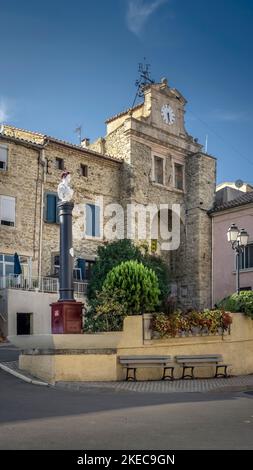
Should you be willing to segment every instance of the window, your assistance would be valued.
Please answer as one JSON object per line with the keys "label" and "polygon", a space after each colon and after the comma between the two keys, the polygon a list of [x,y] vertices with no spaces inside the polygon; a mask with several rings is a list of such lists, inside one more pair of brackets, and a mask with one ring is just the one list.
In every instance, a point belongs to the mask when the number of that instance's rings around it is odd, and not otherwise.
{"label": "window", "polygon": [[154,180],[155,182],[160,184],[164,184],[164,158],[156,156],[154,156]]}
{"label": "window", "polygon": [[31,334],[32,318],[32,313],[19,313],[18,311],[17,316],[17,335],[29,335]]}
{"label": "window", "polygon": [[15,226],[15,198],[7,196],[0,196],[0,224],[2,225],[11,226]]}
{"label": "window", "polygon": [[57,205],[57,204],[59,200],[57,194],[51,193],[47,193],[49,194],[46,194],[45,215],[45,221],[49,223],[59,223],[59,211]]}
{"label": "window", "polygon": [[88,166],[83,164],[80,165],[80,170],[81,176],[86,177],[88,177]]}
{"label": "window", "polygon": [[60,258],[59,254],[55,255],[54,254],[53,261],[53,274],[57,276],[59,275],[60,267]]}
{"label": "window", "polygon": [[7,147],[0,145],[0,171],[3,170],[7,170],[7,165],[8,151]]}
{"label": "window", "polygon": [[86,218],[85,235],[91,237],[100,237],[100,207],[93,204],[86,204]]}
{"label": "window", "polygon": [[[0,287],[3,288],[7,287],[7,283],[5,278],[11,279],[15,277],[14,272],[14,255],[0,253]],[[27,285],[30,278],[30,273],[31,259],[25,256],[19,255],[19,260],[21,265],[23,282],[27,282]]]}
{"label": "window", "polygon": [[92,271],[95,261],[93,260],[87,260],[80,258],[78,258],[77,263],[77,265],[81,272],[81,280],[90,280]]}
{"label": "window", "polygon": [[184,166],[180,164],[176,163],[174,165],[174,180],[175,188],[181,190],[185,189],[184,188],[184,174],[183,172]]}
{"label": "window", "polygon": [[[73,270],[73,277],[74,281],[83,281],[90,280],[91,276],[92,269],[95,262],[94,260],[88,260],[81,258],[77,258],[74,269]],[[54,254],[52,260],[52,269],[53,275],[58,276],[59,276],[60,268],[60,258],[59,254]]]}
{"label": "window", "polygon": [[56,169],[60,170],[64,170],[64,160],[61,158],[56,158],[55,161]]}
{"label": "window", "polygon": [[244,250],[240,255],[240,269],[246,269],[253,268],[253,242],[252,244],[248,244],[244,249]]}

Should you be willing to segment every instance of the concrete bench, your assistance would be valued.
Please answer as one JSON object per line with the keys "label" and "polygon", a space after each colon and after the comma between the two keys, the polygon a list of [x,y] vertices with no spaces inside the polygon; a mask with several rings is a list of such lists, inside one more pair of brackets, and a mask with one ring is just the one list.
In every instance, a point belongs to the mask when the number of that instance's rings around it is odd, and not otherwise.
{"label": "concrete bench", "polygon": [[[136,368],[152,368],[163,367],[163,373],[162,380],[167,380],[165,379],[174,380],[174,366],[171,365],[172,361],[171,356],[164,356],[146,355],[148,356],[143,355],[143,356],[119,356],[119,362],[123,367],[127,369],[126,374],[126,381],[131,380],[136,380]],[[133,375],[130,375],[130,371],[133,371]],[[168,370],[171,373],[167,374]]]}
{"label": "concrete bench", "polygon": [[[195,379],[194,372],[195,367],[205,367],[209,365],[215,365],[215,373],[214,378],[223,377],[228,377],[227,368],[232,364],[227,364],[223,363],[223,359],[222,355],[218,354],[213,354],[211,355],[183,355],[175,357],[176,361],[183,369],[182,375],[182,379],[188,378]],[[186,371],[191,370],[188,372]]]}

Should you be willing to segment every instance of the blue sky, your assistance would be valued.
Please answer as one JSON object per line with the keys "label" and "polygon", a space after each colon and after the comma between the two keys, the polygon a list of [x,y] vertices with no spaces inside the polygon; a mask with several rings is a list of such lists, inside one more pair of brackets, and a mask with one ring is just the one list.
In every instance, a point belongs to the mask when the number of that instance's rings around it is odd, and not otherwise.
{"label": "blue sky", "polygon": [[27,0],[0,0],[0,42],[1,46],[0,77],[0,119],[17,126],[45,133],[74,142],[78,142],[74,129],[81,123],[84,135],[93,139],[105,133],[105,119],[131,106],[134,98],[138,66],[145,56],[151,65],[151,76],[157,81],[166,75],[170,85],[179,89],[188,101],[186,117],[186,129],[203,144],[208,134],[208,152],[218,157],[218,181],[241,179],[253,183],[252,129],[253,117],[253,32],[253,0],[73,0],[69,2],[62,0],[45,0],[38,2]]}

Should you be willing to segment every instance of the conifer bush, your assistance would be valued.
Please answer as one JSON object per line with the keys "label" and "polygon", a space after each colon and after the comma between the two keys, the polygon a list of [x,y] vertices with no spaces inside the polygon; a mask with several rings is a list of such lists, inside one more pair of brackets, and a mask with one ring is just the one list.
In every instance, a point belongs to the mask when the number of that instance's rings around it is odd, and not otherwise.
{"label": "conifer bush", "polygon": [[112,296],[115,290],[120,291],[120,301],[124,306],[128,314],[141,314],[147,312],[153,312],[160,301],[159,297],[160,293],[159,285],[157,276],[153,270],[136,261],[130,260],[122,263],[111,270],[107,275],[103,285],[103,290],[109,297]]}

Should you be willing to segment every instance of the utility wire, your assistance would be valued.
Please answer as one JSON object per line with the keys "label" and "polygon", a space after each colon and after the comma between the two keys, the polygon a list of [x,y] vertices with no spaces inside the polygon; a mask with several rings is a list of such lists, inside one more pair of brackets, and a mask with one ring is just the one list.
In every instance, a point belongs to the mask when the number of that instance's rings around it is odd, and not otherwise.
{"label": "utility wire", "polygon": [[251,160],[243,154],[232,144],[227,142],[228,141],[218,133],[206,122],[201,118],[200,118],[194,113],[190,110],[188,110],[193,116],[205,126],[215,135],[227,145],[229,145],[233,151],[244,159],[249,163],[252,165],[253,165],[253,161]]}

